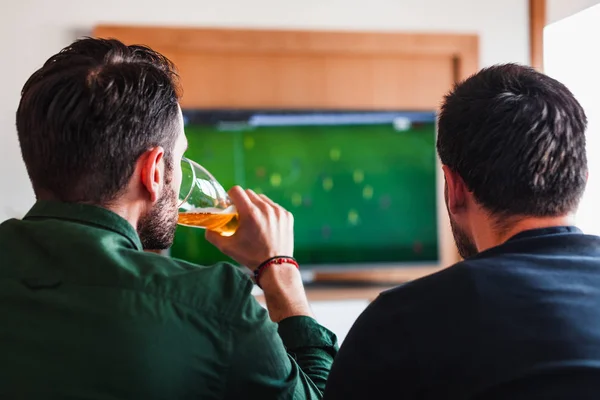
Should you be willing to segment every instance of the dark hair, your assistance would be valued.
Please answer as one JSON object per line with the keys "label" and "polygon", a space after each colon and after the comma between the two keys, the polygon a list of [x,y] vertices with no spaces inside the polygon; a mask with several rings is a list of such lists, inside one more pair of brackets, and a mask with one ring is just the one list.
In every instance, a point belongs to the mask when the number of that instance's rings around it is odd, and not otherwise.
{"label": "dark hair", "polygon": [[77,41],[50,58],[24,85],[16,119],[18,134],[23,158],[36,195],[49,196],[60,201],[105,204],[115,199],[126,186],[134,171],[136,161],[147,150],[156,146],[163,146],[167,164],[171,163],[172,152],[177,135],[178,95],[177,75],[173,64],[164,56],[146,47],[137,45],[128,46],[116,40],[86,38]]}
{"label": "dark hair", "polygon": [[573,95],[563,84],[531,68],[514,64],[507,64],[486,68],[459,84],[445,97],[439,117],[437,147],[441,162],[459,175],[479,203],[487,210],[496,216],[530,216],[543,217],[564,215],[576,209],[587,182],[587,161],[585,149],[585,133],[587,122],[584,111]]}

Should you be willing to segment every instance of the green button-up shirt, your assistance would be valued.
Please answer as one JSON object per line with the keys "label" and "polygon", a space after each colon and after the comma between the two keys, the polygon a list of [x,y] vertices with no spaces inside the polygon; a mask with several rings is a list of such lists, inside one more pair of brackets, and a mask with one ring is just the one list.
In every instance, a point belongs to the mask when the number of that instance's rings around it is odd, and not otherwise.
{"label": "green button-up shirt", "polygon": [[87,205],[38,202],[23,220],[10,220],[0,224],[0,398],[5,399],[245,399],[291,399],[320,398],[337,348],[335,336],[310,317],[291,317],[277,324],[270,321],[266,311],[250,294],[253,284],[246,274],[237,267],[227,264],[204,267],[142,251],[138,235],[128,222],[106,209]]}

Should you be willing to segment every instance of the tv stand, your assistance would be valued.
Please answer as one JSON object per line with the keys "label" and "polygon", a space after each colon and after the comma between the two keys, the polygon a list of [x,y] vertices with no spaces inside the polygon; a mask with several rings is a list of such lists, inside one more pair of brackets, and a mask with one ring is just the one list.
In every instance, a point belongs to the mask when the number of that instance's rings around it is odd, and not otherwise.
{"label": "tv stand", "polygon": [[383,288],[384,290],[393,287],[398,286],[401,284],[390,282],[359,281],[345,281],[315,281],[307,282],[303,285],[307,291],[315,289],[329,289],[333,290],[344,289],[379,289]]}
{"label": "tv stand", "polygon": [[[305,288],[309,301],[314,302],[323,302],[353,300],[364,300],[369,302],[375,300],[380,293],[400,285],[397,284],[372,282],[322,282],[316,281],[311,283],[305,284]],[[256,286],[252,292],[259,302],[264,302],[264,296],[261,290]]]}

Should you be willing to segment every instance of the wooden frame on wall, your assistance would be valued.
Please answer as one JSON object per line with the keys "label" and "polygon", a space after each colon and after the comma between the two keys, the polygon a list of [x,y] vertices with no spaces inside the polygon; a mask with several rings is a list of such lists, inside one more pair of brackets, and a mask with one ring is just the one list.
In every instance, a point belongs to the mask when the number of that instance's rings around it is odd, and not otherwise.
{"label": "wooden frame on wall", "polygon": [[546,0],[529,0],[529,14],[530,48],[530,53],[531,65],[539,71],[543,71],[543,42],[544,28],[546,25]]}
{"label": "wooden frame on wall", "polygon": [[[437,77],[435,66],[442,62],[451,67],[452,80],[462,80],[478,70],[478,40],[477,35],[439,34],[368,33],[307,31],[241,30],[116,26],[99,26],[93,31],[96,37],[115,37],[129,44],[146,44],[171,58],[180,70],[184,92],[182,108],[218,107],[266,107],[297,108],[301,107],[382,109],[389,108],[436,109],[446,88],[440,93],[436,89],[436,79],[441,82],[442,77]],[[411,82],[429,81],[428,85],[419,88],[418,92],[406,97],[399,89],[417,89]]]}
{"label": "wooden frame on wall", "polygon": [[[93,31],[95,37],[116,38],[128,44],[145,44],[168,56],[178,66],[184,93],[181,103],[182,108],[265,108],[383,109],[437,110],[443,95],[456,81],[464,79],[479,69],[479,47],[477,35],[460,34],[395,33],[221,29],[100,25]],[[335,273],[317,273],[316,280],[336,280],[343,279],[364,281],[399,282],[415,279],[458,261],[458,257],[447,218],[443,197],[443,183],[441,177],[438,181],[438,216],[440,220],[441,264],[432,266]]]}

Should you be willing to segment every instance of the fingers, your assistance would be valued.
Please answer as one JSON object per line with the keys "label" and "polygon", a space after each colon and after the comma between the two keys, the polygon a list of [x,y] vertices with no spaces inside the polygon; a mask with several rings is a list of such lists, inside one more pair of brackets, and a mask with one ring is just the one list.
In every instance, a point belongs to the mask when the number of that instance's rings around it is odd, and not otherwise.
{"label": "fingers", "polygon": [[248,189],[247,192],[248,196],[255,206],[264,212],[272,212],[274,208],[270,204],[263,200],[263,198],[250,189]]}
{"label": "fingers", "polygon": [[282,207],[280,206],[265,195],[263,194],[261,194],[260,197],[263,201],[270,205],[274,207]]}
{"label": "fingers", "polygon": [[220,250],[222,249],[222,242],[227,239],[225,238],[218,233],[213,231],[207,230],[206,229],[205,237],[207,241],[216,247]]}
{"label": "fingers", "polygon": [[293,217],[292,213],[280,205],[271,200],[270,198],[265,195],[260,195],[261,199],[265,202],[273,207],[277,210],[280,211],[280,215],[282,213],[288,216],[288,220],[289,219],[293,221]]}
{"label": "fingers", "polygon": [[293,254],[293,218],[290,213],[267,197],[260,196],[251,190],[244,190],[237,185],[229,191],[230,196],[239,213],[239,226],[235,234],[230,237],[223,237],[218,233],[210,231],[205,232],[207,240],[222,252],[243,265],[254,268],[266,259],[279,254]]}
{"label": "fingers", "polygon": [[257,210],[253,209],[255,207],[265,213],[275,212],[276,215],[281,215],[285,214],[291,217],[291,213],[281,206],[273,201],[265,195],[259,195],[250,189],[244,190],[238,186],[233,187],[229,193],[232,200],[236,206],[241,217],[244,215],[250,215]]}
{"label": "fingers", "polygon": [[235,186],[230,189],[228,193],[230,197],[236,208],[241,215],[245,215],[251,212],[252,207],[253,203],[249,197],[246,191],[245,191],[239,186]]}
{"label": "fingers", "polygon": [[246,190],[247,195],[250,200],[254,205],[259,206],[264,204],[264,202],[259,195],[256,194],[253,190],[249,189]]}

